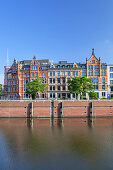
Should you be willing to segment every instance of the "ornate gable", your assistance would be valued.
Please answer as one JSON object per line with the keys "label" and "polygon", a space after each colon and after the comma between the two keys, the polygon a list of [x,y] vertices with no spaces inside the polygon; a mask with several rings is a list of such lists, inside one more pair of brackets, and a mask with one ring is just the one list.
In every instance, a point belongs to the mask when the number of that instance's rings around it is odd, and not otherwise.
{"label": "ornate gable", "polygon": [[37,61],[35,56],[34,55],[32,62],[31,60],[31,65],[35,65],[33,66],[38,65],[39,65],[38,61]]}
{"label": "ornate gable", "polygon": [[94,53],[94,47],[92,50],[92,55],[88,61],[87,59],[88,64],[99,64],[100,61],[98,60]]}

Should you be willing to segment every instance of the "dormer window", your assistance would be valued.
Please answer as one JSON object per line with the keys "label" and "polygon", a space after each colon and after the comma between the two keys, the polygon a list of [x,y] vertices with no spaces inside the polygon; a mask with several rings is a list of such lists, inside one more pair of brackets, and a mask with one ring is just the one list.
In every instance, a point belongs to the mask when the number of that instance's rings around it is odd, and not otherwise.
{"label": "dormer window", "polygon": [[63,65],[62,68],[65,68],[65,65]]}

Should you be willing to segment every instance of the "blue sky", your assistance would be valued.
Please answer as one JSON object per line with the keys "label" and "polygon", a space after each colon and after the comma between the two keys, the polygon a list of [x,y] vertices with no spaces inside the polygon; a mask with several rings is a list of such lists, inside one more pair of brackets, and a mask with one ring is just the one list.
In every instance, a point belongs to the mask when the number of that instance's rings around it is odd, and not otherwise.
{"label": "blue sky", "polygon": [[113,63],[113,5],[113,0],[0,0],[0,82],[3,82],[4,65],[6,65],[6,52],[8,47],[9,55],[9,62],[11,66],[14,58],[18,60],[28,59],[32,59],[34,55],[39,59],[44,59],[48,58],[56,62],[60,60],[66,60],[70,62],[85,62],[86,58],[91,56],[91,52],[92,48],[95,48],[95,53],[97,58],[101,57],[103,62],[107,62],[109,64]]}

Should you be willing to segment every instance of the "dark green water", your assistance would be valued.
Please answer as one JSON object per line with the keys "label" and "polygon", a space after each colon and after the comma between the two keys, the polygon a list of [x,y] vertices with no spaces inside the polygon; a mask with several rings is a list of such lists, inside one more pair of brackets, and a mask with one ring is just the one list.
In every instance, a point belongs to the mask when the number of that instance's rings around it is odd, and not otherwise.
{"label": "dark green water", "polygon": [[49,169],[56,170],[87,169],[89,170],[104,169],[108,170],[113,168],[113,118],[100,118],[96,119],[92,122],[91,120],[78,118],[79,119],[56,119],[52,120],[48,119],[36,119],[32,120],[26,119],[0,119],[0,170],[9,170],[7,169],[16,170],[51,170]]}

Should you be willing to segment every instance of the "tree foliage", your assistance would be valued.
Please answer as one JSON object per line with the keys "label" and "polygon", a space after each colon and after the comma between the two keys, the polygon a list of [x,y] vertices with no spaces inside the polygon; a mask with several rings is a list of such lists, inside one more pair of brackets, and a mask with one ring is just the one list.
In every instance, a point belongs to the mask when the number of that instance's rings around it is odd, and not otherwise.
{"label": "tree foliage", "polygon": [[0,84],[0,96],[2,96],[2,84]]}
{"label": "tree foliage", "polygon": [[89,97],[94,99],[98,99],[97,93],[93,92],[95,91],[90,91],[89,93]]}
{"label": "tree foliage", "polygon": [[111,90],[112,92],[113,90],[113,85],[110,86]]}
{"label": "tree foliage", "polygon": [[75,77],[71,80],[68,81],[68,82],[70,93],[76,93],[78,99],[78,94],[80,94],[82,100],[83,96],[83,94],[90,93],[94,88],[92,83],[92,79],[88,78],[87,79],[84,75],[83,77]]}
{"label": "tree foliage", "polygon": [[36,96],[38,92],[42,92],[43,93],[46,89],[47,91],[47,86],[48,85],[44,84],[44,79],[39,77],[37,77],[37,78],[31,81],[27,84],[27,88],[26,93],[30,94],[31,96],[32,94],[32,98],[33,100],[36,99]]}

